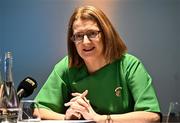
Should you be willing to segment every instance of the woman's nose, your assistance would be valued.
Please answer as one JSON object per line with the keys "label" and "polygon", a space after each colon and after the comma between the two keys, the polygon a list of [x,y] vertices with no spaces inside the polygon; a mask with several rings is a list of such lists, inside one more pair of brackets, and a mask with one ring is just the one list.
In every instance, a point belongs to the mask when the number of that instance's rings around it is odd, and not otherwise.
{"label": "woman's nose", "polygon": [[83,43],[90,43],[91,42],[86,34],[85,36],[84,34]]}

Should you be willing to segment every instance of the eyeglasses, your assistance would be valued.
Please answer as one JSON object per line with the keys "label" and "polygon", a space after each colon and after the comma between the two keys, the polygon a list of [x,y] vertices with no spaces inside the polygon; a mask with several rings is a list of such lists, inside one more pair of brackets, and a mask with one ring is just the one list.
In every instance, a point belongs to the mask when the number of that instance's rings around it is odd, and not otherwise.
{"label": "eyeglasses", "polygon": [[87,37],[90,41],[96,40],[100,37],[98,36],[101,31],[99,29],[98,31],[94,30],[88,30],[87,32],[83,33],[84,32],[79,32],[75,34],[71,37],[71,39],[74,43],[78,43],[83,42],[85,34]]}

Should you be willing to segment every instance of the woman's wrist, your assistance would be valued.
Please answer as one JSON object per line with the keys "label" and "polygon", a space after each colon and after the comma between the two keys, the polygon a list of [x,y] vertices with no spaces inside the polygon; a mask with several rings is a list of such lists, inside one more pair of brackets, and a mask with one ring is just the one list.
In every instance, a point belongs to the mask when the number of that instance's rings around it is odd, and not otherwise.
{"label": "woman's wrist", "polygon": [[98,123],[105,123],[107,116],[108,115],[97,115],[94,119],[95,122]]}
{"label": "woman's wrist", "polygon": [[113,123],[113,121],[111,117],[111,115],[106,115],[106,118],[105,123]]}
{"label": "woman's wrist", "polygon": [[95,122],[98,123],[113,123],[113,121],[111,115],[97,115],[95,118]]}

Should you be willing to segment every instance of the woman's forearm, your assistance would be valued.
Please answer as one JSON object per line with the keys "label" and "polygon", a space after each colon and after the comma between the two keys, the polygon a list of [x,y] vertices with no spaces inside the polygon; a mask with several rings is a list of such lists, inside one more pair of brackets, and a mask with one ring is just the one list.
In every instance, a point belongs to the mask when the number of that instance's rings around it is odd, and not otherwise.
{"label": "woman's forearm", "polygon": [[[114,114],[110,115],[110,117],[109,121],[115,123],[147,123],[158,122],[160,121],[160,117],[158,113],[149,112],[141,111],[134,111],[136,112],[132,112],[123,114]],[[40,108],[39,111],[37,111],[37,109],[34,110],[34,115],[38,115],[38,112],[39,112],[41,119],[56,120],[64,120],[65,115],[64,114],[60,114],[50,110],[44,108]],[[101,115],[101,116],[95,119],[94,120],[98,123],[103,123],[107,121],[107,115]]]}
{"label": "woman's forearm", "polygon": [[158,113],[149,112],[141,111],[137,111],[128,113],[122,114],[109,115],[111,116],[107,118],[107,116],[105,115],[101,115],[99,119],[98,117],[97,123],[103,123],[109,119],[109,122],[112,123],[110,122],[117,123],[151,123],[158,122],[160,121],[160,117]]}
{"label": "woman's forearm", "polygon": [[45,119],[50,120],[64,120],[65,115],[63,114],[57,113],[53,111],[43,108],[39,108],[41,109],[35,109],[34,111],[34,115],[37,115],[35,116],[40,115],[41,119],[47,120]]}

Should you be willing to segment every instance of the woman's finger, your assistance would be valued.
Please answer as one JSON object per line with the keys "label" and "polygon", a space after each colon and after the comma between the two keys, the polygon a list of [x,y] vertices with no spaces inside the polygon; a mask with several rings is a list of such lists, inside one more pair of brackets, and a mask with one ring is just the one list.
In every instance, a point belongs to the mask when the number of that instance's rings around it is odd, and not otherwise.
{"label": "woman's finger", "polygon": [[86,97],[87,93],[88,95],[88,90],[85,90],[81,95],[80,97],[82,98]]}
{"label": "woman's finger", "polygon": [[88,93],[88,90],[85,90],[82,94],[78,93],[72,93],[73,96],[76,96],[69,101],[72,102],[73,102],[80,98],[84,98]]}
{"label": "woman's finger", "polygon": [[72,105],[74,103],[72,102],[63,103],[65,104],[63,105],[67,107]]}
{"label": "woman's finger", "polygon": [[79,96],[77,96],[73,98],[69,101],[71,102],[75,102],[78,98],[82,98]]}
{"label": "woman's finger", "polygon": [[88,100],[84,97],[85,98],[80,98],[76,100],[77,103],[82,106],[86,108],[90,107],[89,106]]}
{"label": "woman's finger", "polygon": [[66,112],[65,117],[66,120],[71,120],[69,119],[73,120],[77,119],[81,119],[81,117],[82,117],[80,113],[74,110],[70,107],[69,107]]}
{"label": "woman's finger", "polygon": [[86,90],[82,93],[72,93],[72,96],[79,96],[83,98],[84,97],[88,94],[88,90]]}
{"label": "woman's finger", "polygon": [[73,96],[80,96],[82,94],[80,93],[75,92],[75,93],[70,94]]}
{"label": "woman's finger", "polygon": [[74,102],[71,106],[72,109],[84,110],[88,109],[86,107],[77,102]]}

